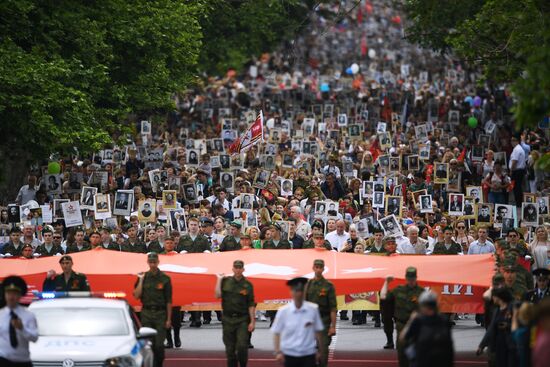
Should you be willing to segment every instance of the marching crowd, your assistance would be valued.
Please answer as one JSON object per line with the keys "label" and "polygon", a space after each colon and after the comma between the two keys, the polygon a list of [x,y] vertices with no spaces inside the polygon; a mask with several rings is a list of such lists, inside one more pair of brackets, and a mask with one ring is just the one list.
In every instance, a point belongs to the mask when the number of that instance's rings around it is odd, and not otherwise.
{"label": "marching crowd", "polygon": [[[524,360],[528,350],[549,344],[548,304],[539,310],[529,306],[549,296],[549,176],[538,168],[537,161],[549,151],[548,129],[542,126],[516,131],[512,114],[513,98],[505,85],[476,84],[478,72],[457,60],[417,48],[403,38],[403,20],[398,12],[375,0],[341,14],[332,6],[323,10],[338,13],[333,23],[314,11],[305,32],[276,51],[252,60],[241,74],[230,69],[224,77],[207,79],[202,86],[174,95],[176,109],[161,122],[152,123],[145,117],[134,125],[135,134],[124,147],[114,145],[94,154],[53,157],[34,168],[15,198],[3,198],[7,205],[0,212],[0,252],[4,259],[24,257],[28,259],[76,253],[96,248],[139,253],[185,253],[229,251],[244,249],[298,249],[315,248],[372,255],[406,254],[425,255],[451,255],[494,254],[498,265],[492,288],[486,296],[488,317],[477,316],[475,320],[489,329],[479,348],[487,347],[496,366],[513,365]],[[261,139],[243,152],[230,147],[235,140],[252,136],[248,127],[259,119],[262,125]],[[388,316],[382,315],[388,348],[394,346],[392,326],[388,328]],[[210,312],[202,319],[199,313],[192,314],[192,327],[210,322]],[[354,310],[352,317],[353,324],[365,324],[366,314]],[[535,326],[540,334],[536,345],[529,345],[528,337]],[[381,327],[380,315],[375,315],[376,326]],[[399,318],[400,330],[407,320]],[[515,308],[523,300],[530,302]]]}

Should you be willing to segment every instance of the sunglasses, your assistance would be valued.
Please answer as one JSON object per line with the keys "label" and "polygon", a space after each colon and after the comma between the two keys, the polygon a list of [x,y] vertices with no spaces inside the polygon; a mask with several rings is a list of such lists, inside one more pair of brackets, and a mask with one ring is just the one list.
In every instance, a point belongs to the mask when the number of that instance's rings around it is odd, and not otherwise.
{"label": "sunglasses", "polygon": [[465,226],[458,226],[457,229],[465,229]]}

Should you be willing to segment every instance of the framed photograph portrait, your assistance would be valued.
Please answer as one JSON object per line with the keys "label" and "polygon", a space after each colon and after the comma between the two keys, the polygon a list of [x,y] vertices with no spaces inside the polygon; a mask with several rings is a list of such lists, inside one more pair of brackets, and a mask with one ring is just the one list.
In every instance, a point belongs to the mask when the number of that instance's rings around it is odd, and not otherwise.
{"label": "framed photograph portrait", "polygon": [[449,179],[449,164],[447,163],[435,163],[435,172],[434,183],[439,184],[447,184]]}
{"label": "framed photograph portrait", "polygon": [[452,216],[462,216],[464,211],[464,195],[462,194],[456,194],[452,193],[454,194],[449,194],[448,213]]}
{"label": "framed photograph portrait", "polygon": [[174,190],[164,190],[162,193],[162,205],[163,209],[176,209],[177,207],[177,192]]}
{"label": "framed photograph portrait", "polygon": [[492,224],[493,222],[493,204],[487,203],[479,203],[477,204],[476,205],[477,209],[476,222],[477,225],[484,225],[488,226]]}
{"label": "framed photograph portrait", "polygon": [[526,225],[527,226],[538,226],[539,222],[539,212],[538,203],[531,203],[523,202],[522,205],[522,211],[521,209],[522,217],[522,224]]}
{"label": "framed photograph portrait", "polygon": [[82,209],[91,210],[95,210],[95,204],[94,200],[95,196],[97,193],[98,189],[95,187],[87,186],[83,186],[82,189],[80,200],[80,206]]}
{"label": "framed photograph portrait", "polygon": [[433,213],[432,198],[432,196],[428,194],[424,194],[426,195],[420,195],[418,201],[419,199],[420,211],[422,213]]}
{"label": "framed photograph portrait", "polygon": [[113,213],[115,215],[130,216],[133,209],[134,195],[134,190],[118,190],[115,194],[115,203]]}
{"label": "framed photograph portrait", "polygon": [[386,199],[386,206],[385,211],[386,215],[394,215],[399,218],[401,217],[402,211],[402,196],[387,196]]}
{"label": "framed photograph portrait", "polygon": [[379,225],[383,230],[385,236],[390,237],[395,237],[404,236],[404,234],[400,224],[395,215],[389,215],[379,219]]}

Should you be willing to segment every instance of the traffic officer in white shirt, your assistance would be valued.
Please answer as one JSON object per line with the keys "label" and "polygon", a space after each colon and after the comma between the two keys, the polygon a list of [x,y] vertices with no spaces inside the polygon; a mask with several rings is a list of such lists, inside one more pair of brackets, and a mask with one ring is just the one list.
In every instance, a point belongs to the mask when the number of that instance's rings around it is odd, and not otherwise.
{"label": "traffic officer in white shirt", "polygon": [[274,343],[276,359],[286,367],[315,367],[320,357],[317,347],[321,342],[321,333],[324,328],[317,305],[304,300],[305,293],[304,289],[307,282],[306,278],[301,277],[288,280],[287,285],[291,288],[292,302],[279,309],[270,331],[274,334]]}
{"label": "traffic officer in white shirt", "polygon": [[38,338],[38,332],[36,318],[31,312],[19,304],[21,297],[27,293],[27,286],[25,282],[21,277],[15,276],[9,276],[4,279],[3,284],[6,306],[0,309],[0,366],[5,367],[32,367],[32,363],[30,358],[29,345],[30,341],[35,342]]}
{"label": "traffic officer in white shirt", "polygon": [[521,139],[517,136],[513,136],[511,139],[511,143],[513,147],[513,150],[510,156],[509,168],[511,173],[511,179],[515,181],[513,190],[515,201],[516,207],[521,207],[523,199],[523,183],[526,176],[526,156],[525,151],[519,143]]}

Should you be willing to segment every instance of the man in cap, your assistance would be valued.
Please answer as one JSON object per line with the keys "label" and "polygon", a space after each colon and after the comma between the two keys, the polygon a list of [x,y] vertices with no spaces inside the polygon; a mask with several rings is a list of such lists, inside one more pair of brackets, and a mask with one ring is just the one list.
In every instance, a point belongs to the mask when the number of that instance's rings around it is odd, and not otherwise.
{"label": "man in cap", "polygon": [[164,342],[166,335],[166,330],[171,328],[172,308],[172,287],[170,277],[159,269],[159,258],[157,253],[152,252],[147,254],[147,260],[150,270],[144,273],[139,273],[133,294],[135,298],[140,300],[142,304],[142,309],[140,317],[143,326],[154,328],[157,332],[153,345],[155,363],[155,367],[162,367],[164,359]]}
{"label": "man in cap", "polygon": [[42,233],[43,243],[35,249],[35,253],[43,257],[53,256],[57,254],[63,254],[64,252],[60,245],[55,244],[53,238],[54,234],[53,228],[48,225],[44,227]]}
{"label": "man in cap", "polygon": [[324,327],[321,336],[321,341],[319,345],[320,361],[319,366],[323,367],[328,365],[328,348],[331,342],[331,338],[336,334],[336,318],[337,306],[335,288],[331,282],[324,278],[323,273],[325,265],[324,260],[320,259],[316,259],[313,263],[314,278],[309,280],[306,286],[305,296],[306,301],[312,302],[318,305],[319,310]]}
{"label": "man in cap", "polygon": [[218,274],[215,290],[215,294],[216,298],[221,299],[223,316],[223,340],[225,347],[228,367],[246,367],[248,360],[249,337],[255,328],[255,310],[254,291],[252,283],[244,277],[244,262],[236,259],[233,263],[233,276],[225,277],[223,273]]}
{"label": "man in cap", "polygon": [[219,250],[220,252],[229,251],[240,250],[241,248],[239,241],[240,241],[241,230],[242,224],[237,221],[232,221],[230,224],[230,235],[225,237],[220,245]]}
{"label": "man in cap", "polygon": [[55,270],[49,270],[43,284],[43,291],[67,292],[72,291],[91,291],[86,277],[84,274],[73,271],[73,261],[71,255],[65,255],[60,258],[59,263],[62,270],[62,274],[56,274]]}
{"label": "man in cap", "polygon": [[[380,293],[380,300],[386,305],[393,305],[393,317],[395,321],[396,330],[398,335],[403,329],[410,317],[413,311],[417,310],[418,304],[418,298],[424,289],[417,284],[417,269],[414,267],[408,267],[405,274],[406,284],[398,286],[392,290],[388,290],[390,284],[394,279],[392,275],[387,276]],[[404,351],[404,346],[402,342],[398,342],[397,346],[399,366],[404,367],[408,366],[408,361]],[[393,334],[385,347],[393,348]]]}
{"label": "man in cap", "polygon": [[215,233],[214,232],[214,224],[213,220],[207,217],[203,217],[201,220],[201,232],[206,238],[211,252],[217,252],[219,249],[219,247],[225,236]]}
{"label": "man in cap", "polygon": [[418,313],[414,311],[399,337],[400,342],[412,345],[415,353],[415,362],[417,366],[428,366],[449,367],[453,366],[454,355],[453,342],[450,327],[445,317],[439,314],[437,306],[437,295],[430,291],[424,291],[420,296],[418,300],[419,308]]}
{"label": "man in cap", "polygon": [[505,282],[505,286],[512,295],[515,300],[518,301],[522,300],[525,293],[529,290],[533,289],[534,287],[532,276],[525,268],[517,263],[517,257],[513,254],[508,254],[505,258],[500,267],[499,271],[503,274]]}
{"label": "man in cap", "polygon": [[278,223],[272,222],[270,226],[270,230],[272,235],[270,239],[263,244],[263,249],[291,249],[292,247],[289,241],[285,238],[281,239],[281,232],[282,228]]}
{"label": "man in cap", "polygon": [[536,304],[546,298],[550,297],[550,289],[549,285],[550,281],[550,270],[545,268],[538,268],[533,271],[533,274],[536,278],[536,288],[525,293],[524,297],[524,301],[527,301]]}
{"label": "man in cap", "polygon": [[291,290],[292,302],[279,309],[270,331],[274,334],[275,355],[278,362],[283,363],[285,367],[315,367],[321,356],[317,346],[323,343],[322,333],[325,327],[321,319],[318,305],[311,302],[304,301],[304,289],[307,282],[307,278],[295,278],[288,281],[287,284]]}
{"label": "man in cap", "polygon": [[15,276],[7,276],[3,282],[4,294],[6,306],[0,309],[0,365],[4,367],[32,367],[29,349],[29,342],[36,342],[38,338],[38,330],[35,316],[26,308],[19,305],[20,298],[27,293],[27,286],[25,282],[21,277]]}
{"label": "man in cap", "polygon": [[[325,240],[323,230],[324,232],[324,224],[320,221],[314,221],[311,227],[312,229],[312,234],[310,239],[304,242],[302,249],[315,248],[324,248],[328,250],[332,250],[332,247],[329,241]],[[317,242],[321,245],[316,245]]]}
{"label": "man in cap", "polygon": [[14,226],[9,233],[9,240],[2,249],[2,255],[9,257],[9,256],[13,256],[17,257],[21,256],[21,252],[24,244],[21,240],[21,236],[22,234],[21,230],[18,226]]}

